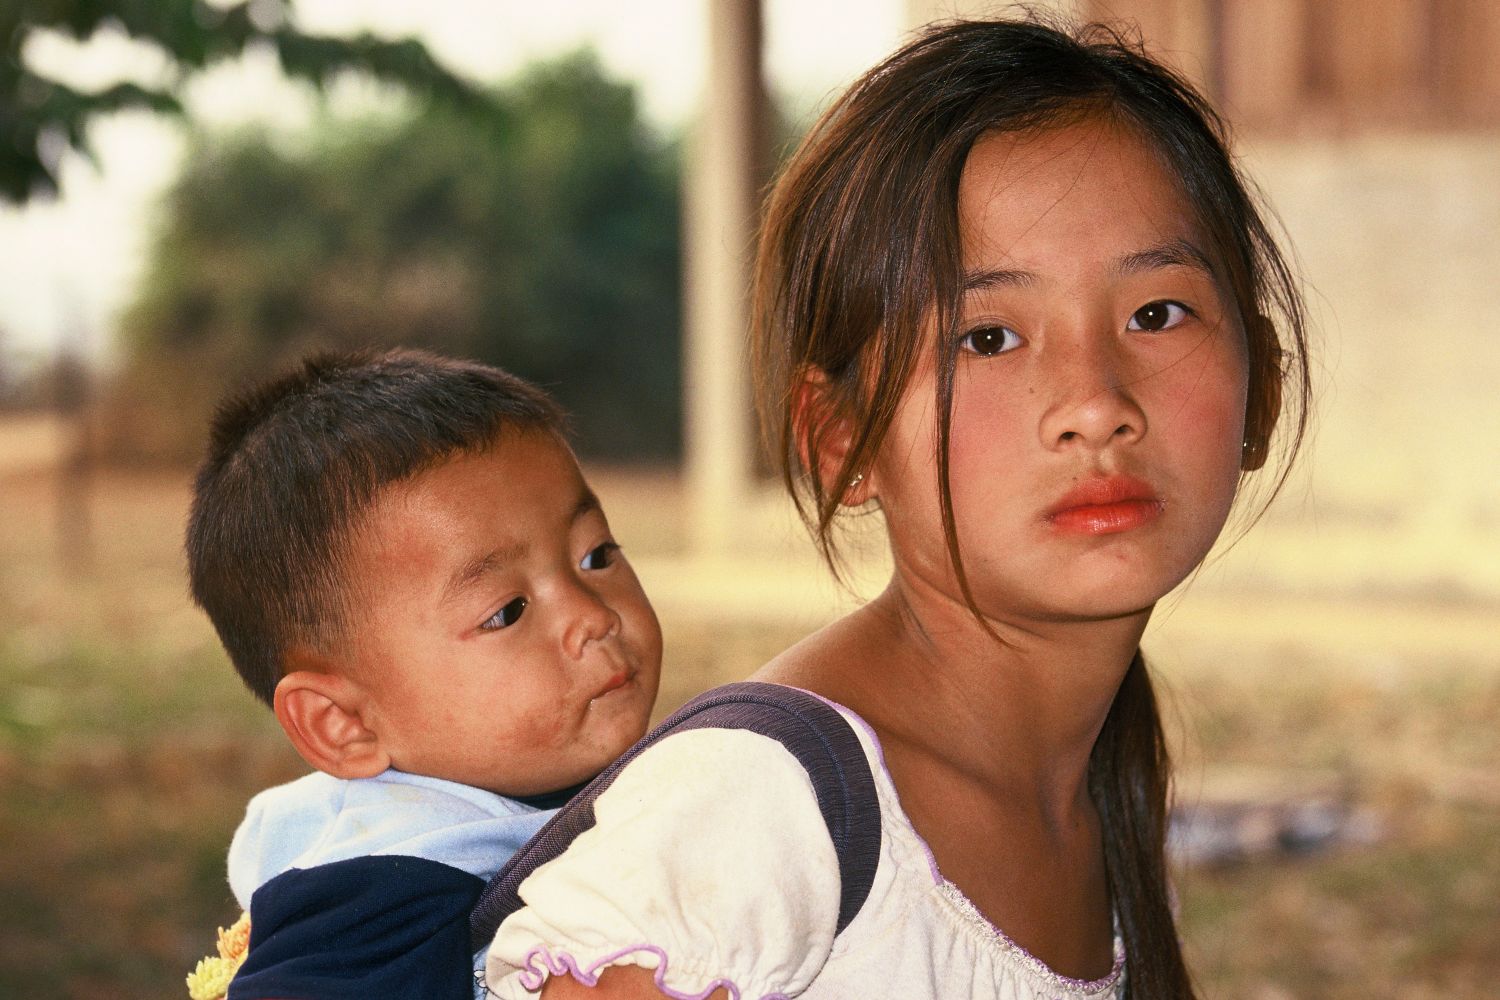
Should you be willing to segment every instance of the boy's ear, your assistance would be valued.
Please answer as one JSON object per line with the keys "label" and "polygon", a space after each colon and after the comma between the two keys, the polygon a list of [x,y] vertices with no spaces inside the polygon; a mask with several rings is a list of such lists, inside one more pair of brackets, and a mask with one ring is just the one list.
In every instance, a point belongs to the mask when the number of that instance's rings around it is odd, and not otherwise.
{"label": "boy's ear", "polygon": [[1259,345],[1251,375],[1246,412],[1244,442],[1241,465],[1242,471],[1255,471],[1263,467],[1269,455],[1271,437],[1281,411],[1283,373],[1281,369],[1282,354],[1274,325],[1268,317],[1259,314],[1253,319],[1254,329],[1248,332],[1250,341]]}
{"label": "boy's ear", "polygon": [[277,719],[300,756],[313,768],[339,778],[374,777],[390,766],[390,760],[377,735],[366,724],[367,696],[355,681],[330,671],[331,662],[303,646],[287,653],[287,671],[275,688],[273,706]]}
{"label": "boy's ear", "polygon": [[848,418],[839,413],[827,375],[820,369],[810,366],[804,368],[793,390],[792,407],[792,428],[799,460],[804,470],[819,476],[825,494],[838,497],[841,505],[858,506],[873,498],[873,491],[869,476],[864,470],[852,470],[848,481],[839,482],[835,479],[844,471],[853,439],[853,429]]}

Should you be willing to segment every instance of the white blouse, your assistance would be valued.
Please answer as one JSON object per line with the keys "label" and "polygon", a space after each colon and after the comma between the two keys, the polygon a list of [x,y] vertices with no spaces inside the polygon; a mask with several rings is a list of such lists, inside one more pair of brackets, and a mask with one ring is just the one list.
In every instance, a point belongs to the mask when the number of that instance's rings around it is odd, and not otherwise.
{"label": "white blouse", "polygon": [[989,1000],[1099,1000],[1123,995],[1123,948],[1116,939],[1114,969],[1092,983],[1060,976],[995,928],[941,872],[901,807],[875,735],[860,717],[839,707],[854,726],[873,770],[882,817],[881,856],[869,896],[850,924],[835,937],[840,895],[837,858],[807,774],[790,752],[768,737],[739,730],[696,729],[673,733],[642,753],[595,802],[595,823],[561,856],[538,869],[519,888],[525,906],[503,923],[489,951],[485,978],[493,995],[510,1000],[534,996],[549,976],[567,974],[590,986],[609,965],[634,965],[655,970],[656,985],[667,997],[700,999],[723,986],[733,1000],[866,998],[872,996]]}

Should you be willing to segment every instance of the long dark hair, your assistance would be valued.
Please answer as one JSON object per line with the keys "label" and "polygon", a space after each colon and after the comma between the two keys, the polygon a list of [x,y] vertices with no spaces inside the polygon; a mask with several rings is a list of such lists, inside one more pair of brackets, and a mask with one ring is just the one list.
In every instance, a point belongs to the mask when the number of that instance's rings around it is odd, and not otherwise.
{"label": "long dark hair", "polygon": [[[918,361],[928,323],[949,332],[956,321],[962,273],[956,194],[969,150],[985,133],[1038,131],[1100,116],[1129,126],[1159,154],[1197,215],[1217,279],[1228,293],[1247,343],[1250,371],[1243,469],[1253,471],[1265,464],[1277,425],[1284,461],[1269,485],[1272,495],[1284,480],[1305,429],[1309,381],[1301,290],[1229,152],[1226,125],[1195,89],[1112,28],[1094,24],[1070,31],[1032,18],[1019,21],[956,21],[936,24],[866,74],[826,111],[793,154],[771,194],[760,239],[754,290],[754,359],[765,438],[779,456],[784,479],[831,568],[839,569],[834,527],[846,484],[874,459]],[[1193,998],[1168,898],[1165,841],[1170,764],[1150,677],[1139,653],[1132,660],[1091,755],[1087,784],[1102,821],[1109,887],[1126,949],[1128,997]],[[979,615],[963,566],[952,507],[949,460],[956,336],[937,338],[938,483],[946,544],[958,584],[972,612]],[[853,432],[837,468],[824,467],[823,437],[833,421],[808,418],[795,399],[811,377],[819,385],[820,408]]]}

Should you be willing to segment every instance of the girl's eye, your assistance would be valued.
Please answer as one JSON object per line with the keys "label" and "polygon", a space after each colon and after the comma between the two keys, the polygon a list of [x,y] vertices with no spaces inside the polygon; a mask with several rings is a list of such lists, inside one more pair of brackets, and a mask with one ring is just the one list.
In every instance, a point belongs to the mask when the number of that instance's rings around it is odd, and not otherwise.
{"label": "girl's eye", "polygon": [[963,336],[960,341],[961,348],[971,353],[987,357],[1011,350],[1020,345],[1021,340],[1018,334],[1008,328],[1001,326],[986,326],[971,331]]}
{"label": "girl's eye", "polygon": [[481,625],[481,628],[488,630],[496,630],[508,627],[516,623],[530,602],[524,597],[516,597],[501,608]]}
{"label": "girl's eye", "polygon": [[1147,303],[1133,314],[1128,324],[1128,329],[1139,331],[1157,332],[1174,327],[1183,321],[1188,315],[1188,309],[1179,303],[1167,300]]}
{"label": "girl's eye", "polygon": [[620,546],[613,542],[606,542],[589,551],[579,565],[582,570],[598,570],[606,568],[614,563],[615,556],[620,550]]}

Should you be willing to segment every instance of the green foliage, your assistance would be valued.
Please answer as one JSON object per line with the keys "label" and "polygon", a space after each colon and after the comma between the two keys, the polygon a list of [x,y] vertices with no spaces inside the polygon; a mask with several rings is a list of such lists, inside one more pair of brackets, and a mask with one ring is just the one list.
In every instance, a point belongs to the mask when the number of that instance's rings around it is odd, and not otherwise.
{"label": "green foliage", "polygon": [[311,349],[408,344],[491,361],[549,386],[576,417],[580,450],[600,456],[662,459],[677,453],[680,408],[678,181],[675,152],[642,126],[631,88],[605,79],[592,56],[580,54],[535,69],[489,100],[494,111],[481,117],[441,105],[395,121],[327,123],[310,149],[291,153],[262,135],[202,140],[167,201],[165,220],[142,293],[123,324],[138,387],[154,383],[180,418],[195,386],[223,387],[291,363]]}
{"label": "green foliage", "polygon": [[[412,40],[386,41],[367,34],[344,38],[303,34],[289,24],[290,0],[249,0],[224,7],[197,0],[6,0],[0,7],[0,198],[23,203],[36,192],[55,192],[57,185],[56,153],[48,147],[63,144],[89,155],[87,125],[94,117],[131,107],[163,112],[181,112],[177,91],[184,79],[218,61],[240,55],[248,46],[265,45],[275,49],[285,73],[321,86],[343,71],[360,71],[455,107],[483,110],[485,98],[473,86],[442,69],[422,45]],[[177,80],[162,89],[124,82],[95,92],[79,91],[35,72],[21,58],[27,38],[37,29],[51,29],[84,41],[104,27],[115,27],[133,39],[157,46],[177,69]]]}

